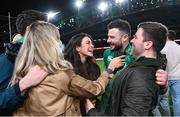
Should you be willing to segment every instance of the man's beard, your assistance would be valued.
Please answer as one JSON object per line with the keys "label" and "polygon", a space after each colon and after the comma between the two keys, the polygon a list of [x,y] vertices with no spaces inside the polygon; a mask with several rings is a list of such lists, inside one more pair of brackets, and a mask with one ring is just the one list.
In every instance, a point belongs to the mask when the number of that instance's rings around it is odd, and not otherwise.
{"label": "man's beard", "polygon": [[122,45],[116,45],[114,49],[111,51],[115,51],[120,50],[122,49]]}

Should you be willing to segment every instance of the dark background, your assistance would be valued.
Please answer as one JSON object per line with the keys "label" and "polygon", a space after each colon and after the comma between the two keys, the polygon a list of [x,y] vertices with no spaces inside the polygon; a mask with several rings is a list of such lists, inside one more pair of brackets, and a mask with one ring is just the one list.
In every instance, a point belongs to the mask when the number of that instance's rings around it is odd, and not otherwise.
{"label": "dark background", "polygon": [[[82,32],[88,33],[88,34],[92,35],[94,43],[95,43],[95,47],[101,47],[108,46],[106,42],[107,29],[106,27],[109,22],[115,19],[121,18],[129,21],[132,27],[132,35],[136,32],[136,27],[140,22],[147,21],[157,21],[162,23],[170,29],[174,29],[177,33],[177,38],[180,38],[180,0],[124,0],[129,2],[123,4],[119,6],[114,4],[112,0],[105,0],[112,6],[109,10],[104,13],[100,13],[96,8],[98,3],[103,0],[86,0],[83,8],[78,11],[76,7],[75,9],[74,2],[76,0],[2,0],[0,6],[1,10],[0,11],[0,52],[3,52],[3,42],[10,42],[9,36],[8,13],[10,13],[10,18],[12,34],[16,32],[15,22],[17,14],[24,10],[29,9],[33,9],[38,10],[42,12],[46,12],[50,11],[61,12],[55,19],[50,21],[52,23],[59,27],[61,35],[61,40],[65,45],[71,37],[75,34]],[[73,22],[69,22],[73,20]]]}

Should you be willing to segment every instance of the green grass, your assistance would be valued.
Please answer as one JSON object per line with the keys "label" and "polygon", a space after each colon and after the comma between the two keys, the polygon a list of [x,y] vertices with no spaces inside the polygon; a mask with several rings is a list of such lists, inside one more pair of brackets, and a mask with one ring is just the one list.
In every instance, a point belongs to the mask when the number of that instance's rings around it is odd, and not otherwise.
{"label": "green grass", "polygon": [[[171,116],[173,116],[173,105],[172,104],[174,104],[172,103],[172,96],[170,95],[170,112],[171,112]],[[169,93],[170,94],[170,93]]]}
{"label": "green grass", "polygon": [[101,72],[103,71],[105,67],[104,64],[103,60],[97,60],[96,62],[100,68]]}

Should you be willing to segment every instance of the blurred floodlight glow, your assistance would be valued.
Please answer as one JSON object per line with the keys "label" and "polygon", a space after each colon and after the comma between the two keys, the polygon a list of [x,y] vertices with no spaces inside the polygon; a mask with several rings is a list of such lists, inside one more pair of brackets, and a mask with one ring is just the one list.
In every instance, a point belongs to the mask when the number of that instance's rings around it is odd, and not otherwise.
{"label": "blurred floodlight glow", "polygon": [[109,5],[105,2],[102,2],[98,5],[98,9],[102,11],[103,11],[107,10],[108,6]]}
{"label": "blurred floodlight glow", "polygon": [[81,8],[83,5],[83,1],[79,0],[78,0],[75,2],[75,6],[78,8]]}
{"label": "blurred floodlight glow", "polygon": [[61,12],[48,12],[47,14],[48,20],[51,19],[53,19],[55,16],[56,15]]}
{"label": "blurred floodlight glow", "polygon": [[117,3],[121,3],[125,0],[115,0],[116,3],[119,4]]}

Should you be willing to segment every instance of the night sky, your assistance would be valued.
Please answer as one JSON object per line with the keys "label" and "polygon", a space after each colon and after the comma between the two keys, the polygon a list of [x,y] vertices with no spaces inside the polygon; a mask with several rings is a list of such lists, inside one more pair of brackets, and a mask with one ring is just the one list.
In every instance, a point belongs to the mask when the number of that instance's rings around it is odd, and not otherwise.
{"label": "night sky", "polygon": [[1,9],[0,11],[0,15],[7,16],[9,11],[11,15],[11,16],[16,17],[18,13],[19,13],[23,10],[28,9],[34,9],[39,10],[43,12],[48,12],[50,10],[56,11],[60,11],[65,9],[69,7],[70,3],[74,0],[4,0],[2,1],[1,1],[0,5]]}

